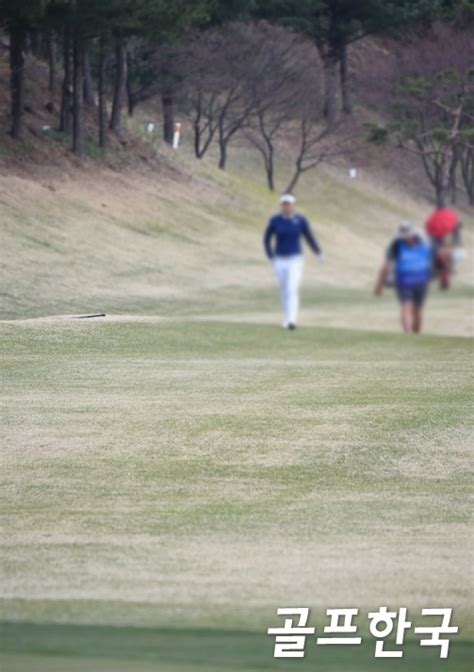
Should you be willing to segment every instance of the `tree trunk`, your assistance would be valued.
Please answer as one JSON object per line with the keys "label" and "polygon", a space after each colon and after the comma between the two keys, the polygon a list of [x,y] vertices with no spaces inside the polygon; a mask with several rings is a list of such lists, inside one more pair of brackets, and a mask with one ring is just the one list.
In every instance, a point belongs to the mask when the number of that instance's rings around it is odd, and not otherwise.
{"label": "tree trunk", "polygon": [[34,57],[39,58],[41,57],[40,40],[40,34],[38,30],[32,30],[29,34],[29,45],[31,53]]}
{"label": "tree trunk", "polygon": [[261,146],[260,151],[263,157],[265,169],[267,184],[268,188],[271,192],[275,192],[274,173],[274,151],[272,141],[264,137],[264,141],[266,144],[266,148],[262,147]]}
{"label": "tree trunk", "polygon": [[347,45],[344,45],[341,50],[340,65],[340,76],[342,100],[342,108],[344,113],[350,115],[353,111],[353,92],[350,69]]}
{"label": "tree trunk", "polygon": [[128,94],[128,113],[129,117],[133,117],[134,115],[136,105],[135,100],[130,91]]}
{"label": "tree trunk", "polygon": [[48,64],[48,90],[52,98],[55,94],[56,90],[56,48],[53,31],[48,30],[46,36],[46,52]]}
{"label": "tree trunk", "polygon": [[461,164],[461,172],[464,184],[467,192],[469,203],[472,207],[474,204],[474,149],[470,148],[465,148],[460,158]]}
{"label": "tree trunk", "polygon": [[91,70],[90,59],[88,50],[86,48],[85,52],[84,63],[84,102],[88,107],[95,108],[96,106],[96,102],[94,90],[94,85],[92,77]]}
{"label": "tree trunk", "polygon": [[438,161],[436,162],[434,183],[436,196],[436,202],[437,208],[444,208],[447,206],[447,202],[449,191],[450,180],[449,169],[450,163],[448,160],[448,148],[445,147]]}
{"label": "tree trunk", "polygon": [[458,183],[457,183],[459,160],[460,162],[460,151],[457,145],[454,149],[452,160],[449,170],[449,184],[450,198],[452,205],[456,204],[457,200]]}
{"label": "tree trunk", "polygon": [[295,168],[294,174],[285,191],[285,193],[293,193],[296,186],[303,172],[299,166],[297,165]]}
{"label": "tree trunk", "polygon": [[219,120],[218,125],[218,134],[219,156],[219,160],[218,165],[219,169],[224,170],[226,169],[227,159],[227,139],[225,133],[223,112],[221,111]]}
{"label": "tree trunk", "polygon": [[135,97],[133,90],[130,74],[132,70],[132,63],[131,58],[129,54],[127,54],[127,69],[126,88],[127,104],[129,118],[134,116],[136,104],[138,103],[138,97]]}
{"label": "tree trunk", "polygon": [[263,130],[263,123],[261,122],[260,124],[262,139],[264,143],[256,145],[263,157],[267,184],[268,188],[271,192],[275,192],[274,173],[274,150],[272,136],[264,133]]}
{"label": "tree trunk", "polygon": [[221,136],[219,139],[219,150],[220,152],[219,161],[218,165],[219,169],[224,170],[226,169],[227,161],[227,142]]}
{"label": "tree trunk", "polygon": [[198,160],[202,158],[201,151],[201,132],[199,126],[195,125],[194,126],[194,152],[195,156]]}
{"label": "tree trunk", "polygon": [[215,134],[215,129],[208,129],[205,136],[201,128],[201,127],[194,125],[194,149],[195,157],[200,160],[204,157],[212,142]]}
{"label": "tree trunk", "polygon": [[135,98],[131,81],[132,63],[132,58],[128,52],[126,56],[127,60],[127,66],[126,89],[126,93],[128,113],[129,118],[134,116],[135,107],[138,101]]}
{"label": "tree trunk", "polygon": [[173,139],[175,126],[174,107],[174,93],[173,89],[174,83],[174,79],[171,67],[172,59],[170,53],[165,51],[163,64],[161,70],[161,95],[163,119],[163,138],[166,143],[173,144]]}
{"label": "tree trunk", "polygon": [[275,191],[274,178],[274,170],[273,159],[269,159],[266,163],[267,184],[270,191],[273,192]]}
{"label": "tree trunk", "polygon": [[166,87],[162,94],[163,127],[163,137],[166,143],[171,145],[173,142],[173,138],[175,125],[174,114],[174,101],[172,91]]}
{"label": "tree trunk", "polygon": [[60,131],[70,134],[72,129],[72,60],[71,39],[69,31],[66,29],[64,32],[63,57],[64,73],[62,88],[62,98],[60,124]]}
{"label": "tree trunk", "polygon": [[126,51],[124,41],[119,38],[116,41],[115,51],[116,61],[116,78],[115,87],[110,124],[110,130],[120,135],[122,128],[121,124],[122,110],[124,104],[126,93],[127,64]]}
{"label": "tree trunk", "polygon": [[107,64],[106,57],[106,39],[104,35],[101,35],[99,45],[99,61],[98,84],[98,101],[99,105],[98,110],[99,138],[99,146],[105,149],[108,145],[108,134],[106,90],[106,68]]}
{"label": "tree trunk", "polygon": [[85,54],[84,43],[81,37],[74,38],[73,53],[73,150],[74,154],[81,159],[85,159],[85,142],[84,119],[84,70]]}
{"label": "tree trunk", "polygon": [[438,209],[444,208],[447,206],[447,202],[449,190],[449,180],[447,182],[442,179],[436,186],[436,205]]}
{"label": "tree trunk", "polygon": [[216,130],[213,119],[212,104],[209,110],[206,119],[203,121],[204,114],[202,102],[202,92],[199,91],[193,120],[194,140],[194,151],[196,159],[202,159],[206,153],[213,140]]}
{"label": "tree trunk", "polygon": [[441,159],[439,165],[439,175],[436,186],[436,195],[438,208],[442,208],[446,207],[451,183],[451,170],[456,158],[457,144],[463,107],[461,103],[453,112],[453,121],[447,144],[443,148],[441,154]]}
{"label": "tree trunk", "polygon": [[[292,178],[285,191],[285,193],[293,193],[300,178],[303,173],[304,173],[303,162],[305,147],[305,143],[303,139],[301,146],[299,155],[295,161],[295,167],[294,172]],[[304,124],[302,127],[304,133]]]}
{"label": "tree trunk", "polygon": [[337,116],[337,96],[338,62],[339,60],[336,51],[333,49],[329,49],[323,56],[324,61],[325,83],[324,114],[326,120],[329,126],[333,126],[335,124]]}
{"label": "tree trunk", "polygon": [[11,24],[9,34],[10,43],[9,47],[10,69],[11,116],[11,136],[16,139],[20,138],[23,133],[23,120],[25,89],[24,76],[24,53],[26,45],[26,32],[23,27]]}

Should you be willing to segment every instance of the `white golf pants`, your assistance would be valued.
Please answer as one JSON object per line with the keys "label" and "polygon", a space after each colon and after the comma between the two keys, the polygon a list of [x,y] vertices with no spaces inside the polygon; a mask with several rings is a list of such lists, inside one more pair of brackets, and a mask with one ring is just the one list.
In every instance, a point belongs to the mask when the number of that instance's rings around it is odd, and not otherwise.
{"label": "white golf pants", "polygon": [[281,302],[284,315],[284,321],[286,325],[297,323],[299,307],[299,290],[303,273],[303,255],[294,255],[286,257],[275,257],[273,263],[280,289]]}

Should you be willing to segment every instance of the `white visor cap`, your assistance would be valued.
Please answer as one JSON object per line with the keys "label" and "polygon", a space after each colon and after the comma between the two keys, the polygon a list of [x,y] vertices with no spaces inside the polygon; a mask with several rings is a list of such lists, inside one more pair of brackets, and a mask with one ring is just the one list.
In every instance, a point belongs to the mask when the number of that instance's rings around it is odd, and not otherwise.
{"label": "white visor cap", "polygon": [[296,201],[295,197],[291,194],[283,194],[280,199],[280,204],[292,204],[292,205],[296,203]]}
{"label": "white visor cap", "polygon": [[407,220],[405,220],[400,223],[398,231],[399,236],[404,237],[408,237],[412,236],[416,234],[416,231],[414,226],[411,221]]}

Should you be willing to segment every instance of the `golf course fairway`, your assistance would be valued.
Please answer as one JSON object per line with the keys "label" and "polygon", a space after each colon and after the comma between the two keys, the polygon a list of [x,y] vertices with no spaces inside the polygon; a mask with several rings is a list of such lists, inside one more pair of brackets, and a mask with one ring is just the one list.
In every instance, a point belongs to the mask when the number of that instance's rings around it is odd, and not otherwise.
{"label": "golf course fairway", "polygon": [[[0,327],[5,368],[3,395],[5,446],[2,457],[3,537],[2,670],[8,672],[200,671],[325,670],[329,672],[399,669],[400,661],[373,658],[374,639],[367,634],[367,612],[384,605],[394,608],[406,606],[415,625],[424,607],[452,607],[460,633],[452,638],[449,660],[439,660],[438,649],[422,648],[416,635],[406,637],[403,671],[470,670],[473,632],[468,616],[471,567],[467,459],[471,420],[472,346],[468,338],[430,335],[412,338],[389,333],[310,327],[291,333],[265,322],[136,317],[89,320],[59,318],[4,321]],[[277,607],[309,606],[317,632],[326,623],[325,608],[358,606],[362,647],[318,647],[309,637],[305,660],[275,662],[267,627],[277,624]]]}

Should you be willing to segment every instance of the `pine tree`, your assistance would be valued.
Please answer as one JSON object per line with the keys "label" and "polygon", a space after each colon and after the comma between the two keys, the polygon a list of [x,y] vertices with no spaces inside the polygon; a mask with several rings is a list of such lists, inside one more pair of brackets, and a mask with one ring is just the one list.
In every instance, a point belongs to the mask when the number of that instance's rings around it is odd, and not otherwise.
{"label": "pine tree", "polygon": [[23,130],[25,83],[25,52],[28,31],[34,28],[40,21],[46,10],[48,0],[24,0],[20,3],[16,0],[0,0],[0,13],[7,25],[9,40],[11,115],[11,134],[13,138],[20,138],[23,134]]}
{"label": "pine tree", "polygon": [[420,23],[432,20],[443,12],[443,0],[258,0],[257,15],[280,23],[303,33],[313,40],[318,49],[324,64],[325,76],[325,115],[330,126],[336,121],[337,107],[338,78],[340,78],[344,111],[349,114],[352,110],[351,87],[348,60],[348,46],[367,35],[396,34]]}

